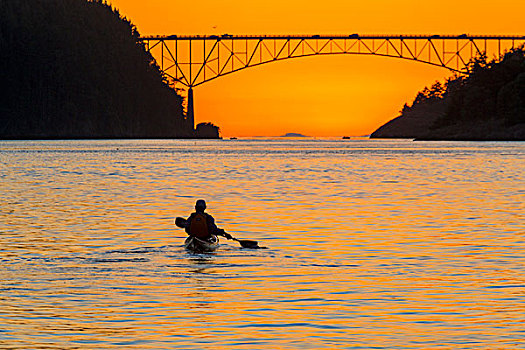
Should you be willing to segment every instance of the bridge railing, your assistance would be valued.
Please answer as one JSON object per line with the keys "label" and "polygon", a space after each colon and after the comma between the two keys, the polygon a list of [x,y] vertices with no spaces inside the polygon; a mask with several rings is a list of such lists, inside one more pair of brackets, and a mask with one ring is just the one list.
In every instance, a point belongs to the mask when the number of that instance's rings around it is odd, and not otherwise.
{"label": "bridge railing", "polygon": [[525,36],[521,35],[472,35],[466,34],[456,35],[416,34],[418,35],[408,34],[384,34],[362,35],[356,34],[343,35],[339,34],[331,35],[324,34],[320,35],[311,34],[305,35],[296,34],[292,35],[232,35],[228,34],[214,35],[158,35],[144,36],[140,39],[144,41],[151,40],[206,40],[229,39],[237,40],[254,39],[342,39],[349,38],[372,39],[471,39],[476,40],[480,39],[499,40],[525,40]]}

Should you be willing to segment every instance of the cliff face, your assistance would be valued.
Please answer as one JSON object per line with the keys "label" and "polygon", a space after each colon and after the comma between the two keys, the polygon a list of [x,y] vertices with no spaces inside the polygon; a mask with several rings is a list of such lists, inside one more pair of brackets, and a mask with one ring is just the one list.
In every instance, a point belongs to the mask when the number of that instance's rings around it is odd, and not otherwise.
{"label": "cliff face", "polygon": [[371,135],[372,138],[409,138],[433,140],[525,140],[525,52],[523,47],[507,53],[498,61],[487,62],[483,57],[471,63],[467,77],[458,77],[449,79],[445,85],[435,84],[430,89],[426,88],[418,94],[412,106],[405,106],[400,116],[382,126]]}
{"label": "cliff face", "polygon": [[183,137],[192,136],[193,126],[186,122],[182,107],[182,98],[168,85],[152,58],[142,47],[136,27],[101,0],[3,0],[0,5],[0,65],[2,92],[0,96],[0,138],[120,138]]}

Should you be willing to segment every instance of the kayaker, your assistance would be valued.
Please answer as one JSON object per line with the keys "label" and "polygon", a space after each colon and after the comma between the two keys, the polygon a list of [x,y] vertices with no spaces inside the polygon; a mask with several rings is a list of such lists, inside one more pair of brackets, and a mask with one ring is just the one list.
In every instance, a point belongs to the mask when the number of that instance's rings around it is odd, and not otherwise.
{"label": "kayaker", "polygon": [[216,226],[214,218],[209,214],[204,212],[206,208],[206,203],[203,199],[196,200],[195,209],[196,212],[191,214],[187,220],[187,224],[185,230],[188,234],[188,235],[196,237],[202,240],[208,240],[213,235],[219,235],[224,237],[228,239],[232,239],[232,236],[227,233],[222,229],[220,229]]}

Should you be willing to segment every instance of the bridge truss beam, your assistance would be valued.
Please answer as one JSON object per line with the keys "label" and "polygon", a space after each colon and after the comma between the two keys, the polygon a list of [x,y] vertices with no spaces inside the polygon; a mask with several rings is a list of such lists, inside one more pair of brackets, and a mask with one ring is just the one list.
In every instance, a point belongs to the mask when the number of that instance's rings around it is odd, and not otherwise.
{"label": "bridge truss beam", "polygon": [[372,55],[405,59],[442,67],[459,74],[467,73],[468,64],[473,58],[485,55],[489,58],[499,58],[502,53],[525,43],[525,36],[510,36],[424,35],[343,35],[325,36],[316,35],[306,36],[232,36],[227,34],[220,36],[150,36],[141,38],[147,50],[152,54],[163,73],[176,82],[191,88],[225,75],[248,68],[286,59],[320,55],[347,54]]}

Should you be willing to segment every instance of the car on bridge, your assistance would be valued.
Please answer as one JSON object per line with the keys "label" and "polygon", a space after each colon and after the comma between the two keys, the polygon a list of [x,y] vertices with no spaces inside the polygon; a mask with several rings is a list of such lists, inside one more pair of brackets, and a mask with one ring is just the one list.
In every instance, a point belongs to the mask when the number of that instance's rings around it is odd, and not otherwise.
{"label": "car on bridge", "polygon": [[359,38],[359,34],[355,33],[348,36],[350,38]]}

